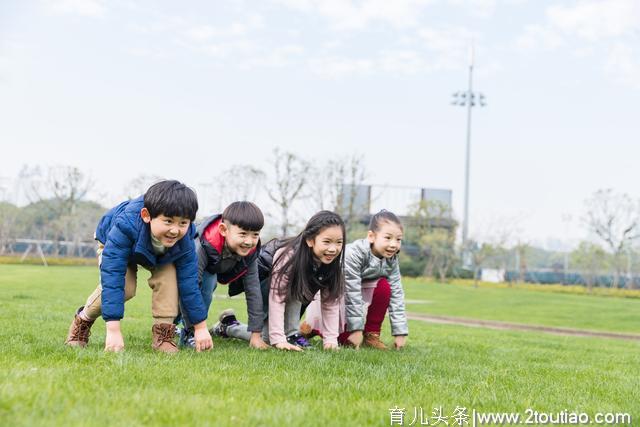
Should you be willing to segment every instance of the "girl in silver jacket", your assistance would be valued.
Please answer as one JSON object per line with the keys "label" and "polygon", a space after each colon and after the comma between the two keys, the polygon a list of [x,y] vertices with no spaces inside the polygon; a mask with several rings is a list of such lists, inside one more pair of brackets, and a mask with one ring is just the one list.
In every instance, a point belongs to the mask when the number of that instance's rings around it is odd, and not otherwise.
{"label": "girl in silver jacket", "polygon": [[[398,257],[403,235],[403,227],[397,216],[391,212],[382,210],[371,217],[367,238],[354,241],[346,247],[344,268],[346,289],[343,307],[344,313],[341,322],[344,326],[344,332],[337,338],[341,344],[358,348],[362,345],[383,350],[388,348],[380,339],[381,326],[388,310],[391,326],[391,332],[394,337],[394,348],[399,349],[405,346],[408,327]],[[308,336],[322,333],[320,316],[314,301],[308,309],[306,322],[301,323],[300,332]]]}

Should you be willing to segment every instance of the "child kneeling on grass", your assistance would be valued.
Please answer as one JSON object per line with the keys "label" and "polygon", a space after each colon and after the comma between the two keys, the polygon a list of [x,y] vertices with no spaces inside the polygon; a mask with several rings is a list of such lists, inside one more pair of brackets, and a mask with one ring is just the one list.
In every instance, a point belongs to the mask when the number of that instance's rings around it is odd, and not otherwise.
{"label": "child kneeling on grass", "polygon": [[[382,324],[388,309],[391,326],[391,332],[394,337],[394,347],[398,349],[404,347],[408,333],[408,324],[405,311],[404,294],[400,274],[398,254],[401,247],[403,232],[402,224],[396,215],[384,209],[371,217],[367,238],[354,241],[346,246],[345,255],[345,273],[346,289],[341,314],[346,320],[340,320],[346,330],[339,335],[340,344],[357,348],[361,345],[386,351],[386,346],[380,339]],[[322,312],[318,308],[318,304],[315,300],[308,309],[306,320],[300,324],[300,332],[307,338],[317,334],[323,334],[322,323]]]}
{"label": "child kneeling on grass", "polygon": [[148,282],[152,292],[152,314],[154,319],[152,349],[166,353],[174,353],[179,351],[174,342],[175,332],[173,321],[178,314],[179,300],[195,330],[195,346],[197,351],[206,350],[212,348],[212,341],[206,325],[207,313],[198,287],[197,276],[198,271],[196,251],[194,243],[195,227],[192,223],[199,207],[194,191],[178,181],[169,180],[159,182],[151,186],[143,196],[121,203],[102,216],[96,231],[100,277],[100,283],[83,306],[78,309],[69,330],[65,343],[70,346],[87,347],[93,322],[101,315],[106,323],[105,351],[120,351],[124,349],[124,342],[120,327],[120,321],[124,315],[124,303],[135,295],[137,283],[137,266],[141,265],[152,273]]}
{"label": "child kneeling on grass", "polygon": [[[339,302],[344,293],[344,277],[343,273],[345,226],[339,215],[328,211],[320,211],[312,217],[298,236],[283,240],[272,240],[263,247],[260,253],[259,267],[264,300],[268,302],[268,318],[265,322],[262,335],[277,349],[299,351],[312,346],[297,332],[301,313],[318,292],[319,294],[319,309],[322,314],[323,346],[324,350],[334,350],[338,348],[339,319]],[[242,333],[243,325],[236,320],[232,310],[225,310],[220,317],[220,322],[212,329],[212,334],[227,337],[246,339],[246,335]]]}
{"label": "child kneeling on grass", "polygon": [[[265,315],[263,309],[263,300],[258,272],[258,255],[260,248],[260,232],[264,224],[264,218],[260,209],[253,203],[246,201],[237,201],[226,207],[223,213],[209,217],[198,226],[198,236],[196,243],[198,262],[198,280],[206,311],[208,312],[218,283],[227,284],[229,297],[245,292],[249,322],[242,332],[253,348],[264,349],[268,348],[261,335]],[[183,308],[181,319],[184,326],[180,334],[180,343],[185,346],[194,347],[194,331]]]}

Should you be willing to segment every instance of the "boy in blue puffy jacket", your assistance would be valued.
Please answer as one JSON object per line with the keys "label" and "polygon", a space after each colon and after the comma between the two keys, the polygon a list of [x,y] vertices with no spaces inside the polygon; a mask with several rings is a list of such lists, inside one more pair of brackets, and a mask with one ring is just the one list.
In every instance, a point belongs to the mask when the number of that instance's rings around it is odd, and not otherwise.
{"label": "boy in blue puffy jacket", "polygon": [[156,183],[141,197],[121,203],[102,217],[96,231],[100,272],[100,282],[83,307],[78,308],[65,342],[69,346],[85,347],[88,343],[91,326],[101,314],[106,323],[105,351],[120,351],[125,348],[119,322],[124,316],[124,303],[135,295],[137,266],[141,265],[152,273],[148,283],[152,291],[152,314],[154,319],[152,349],[167,353],[174,353],[179,351],[174,342],[175,328],[172,321],[178,314],[179,300],[195,331],[195,346],[197,351],[206,350],[212,348],[212,341],[206,325],[207,312],[198,285],[198,266],[194,242],[195,226],[191,223],[195,218],[198,207],[197,197],[192,190],[180,182],[171,180]]}

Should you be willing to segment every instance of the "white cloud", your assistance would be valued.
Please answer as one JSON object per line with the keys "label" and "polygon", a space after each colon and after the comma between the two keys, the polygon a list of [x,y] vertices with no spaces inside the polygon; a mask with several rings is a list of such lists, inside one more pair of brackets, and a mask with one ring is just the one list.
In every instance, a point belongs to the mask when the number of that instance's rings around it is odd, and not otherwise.
{"label": "white cloud", "polygon": [[557,30],[554,29],[547,26],[535,25],[529,25],[524,28],[524,33],[517,37],[515,41],[515,48],[520,51],[525,50],[539,49],[542,50],[552,50],[558,48],[564,44],[564,40]]}
{"label": "white cloud", "polygon": [[443,52],[458,50],[467,50],[469,47],[471,42],[478,37],[478,34],[462,27],[451,27],[442,29],[430,28],[421,28],[417,33],[422,40],[425,47],[431,50]]}
{"label": "white cloud", "polygon": [[429,68],[429,65],[426,60],[419,52],[412,50],[400,50],[398,51],[386,51],[382,53],[379,63],[380,68],[385,71],[406,74],[415,74]]}
{"label": "white cloud", "polygon": [[216,27],[208,25],[193,26],[185,30],[185,35],[192,40],[198,42],[204,42],[216,38],[228,38],[244,36],[253,31],[261,29],[263,26],[263,18],[259,15],[254,14],[244,17],[243,21],[237,21],[226,27]]}
{"label": "white cloud", "polygon": [[640,2],[636,0],[596,0],[594,1],[585,1],[572,6],[552,6],[547,11],[547,16],[550,24],[559,31],[586,39],[590,41],[595,41],[605,38],[629,35],[636,31],[640,30]]}
{"label": "white cloud", "polygon": [[104,0],[47,0],[46,3],[47,7],[53,12],[63,14],[72,14],[91,17],[99,17],[104,15],[107,11]]}
{"label": "white cloud", "polygon": [[540,25],[529,25],[524,28],[524,32],[515,40],[514,47],[518,50],[549,50],[565,48],[575,57],[581,58],[594,57],[600,60],[606,72],[617,80],[638,88],[640,79],[640,67],[635,46],[640,45],[640,0],[586,0],[581,2],[573,2],[568,5],[557,4],[546,9],[546,21]]}
{"label": "white cloud", "polygon": [[448,0],[451,4],[465,7],[465,9],[474,14],[482,17],[486,17],[490,16],[494,14],[497,6],[497,0]]}
{"label": "white cloud", "polygon": [[300,58],[304,54],[305,50],[302,46],[296,45],[285,45],[273,49],[265,54],[252,58],[242,64],[242,68],[252,68],[257,66],[268,67],[282,67],[290,65]]}
{"label": "white cloud", "polygon": [[349,75],[358,74],[366,74],[371,72],[375,65],[373,61],[369,59],[356,59],[337,57],[323,57],[319,58],[311,59],[308,64],[313,72],[323,77],[330,78],[337,78]]}
{"label": "white cloud", "polygon": [[523,50],[537,49],[550,50],[565,46],[570,42],[577,43],[582,40],[591,43],[601,43],[626,37],[637,37],[640,27],[640,0],[587,0],[569,6],[561,5],[549,6],[546,11],[546,20],[543,24],[529,25],[525,26],[523,33],[517,37],[514,45],[516,49]]}
{"label": "white cloud", "polygon": [[606,64],[606,71],[623,83],[634,87],[640,90],[640,66],[639,53],[637,49],[623,43],[616,43],[608,54]]}
{"label": "white cloud", "polygon": [[255,42],[248,40],[241,39],[241,40],[222,41],[222,42],[211,43],[196,47],[195,50],[219,59],[225,58],[242,56],[250,54],[257,50],[257,46]]}
{"label": "white cloud", "polygon": [[273,0],[282,5],[306,13],[316,13],[328,20],[332,28],[343,30],[361,30],[374,23],[386,23],[398,28],[405,28],[415,26],[422,10],[428,4],[433,0],[307,0]]}
{"label": "white cloud", "polygon": [[129,47],[125,49],[125,52],[133,56],[144,58],[149,58],[158,60],[162,60],[169,59],[171,56],[167,50],[158,48],[142,47]]}
{"label": "white cloud", "polygon": [[461,27],[450,27],[442,29],[430,28],[423,28],[416,32],[422,43],[423,47],[431,51],[432,62],[435,69],[458,69],[463,65],[468,63],[469,53],[472,43],[477,44],[476,42],[481,38],[481,35],[465,28]]}

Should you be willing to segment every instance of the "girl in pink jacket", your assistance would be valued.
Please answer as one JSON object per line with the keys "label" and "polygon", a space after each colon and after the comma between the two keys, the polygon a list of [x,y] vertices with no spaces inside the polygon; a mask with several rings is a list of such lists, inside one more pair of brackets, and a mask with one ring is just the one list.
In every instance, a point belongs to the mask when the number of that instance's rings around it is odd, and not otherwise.
{"label": "girl in pink jacket", "polygon": [[285,330],[285,323],[293,326],[295,331],[300,320],[300,313],[313,299],[315,294],[319,291],[323,318],[323,346],[325,350],[338,349],[337,339],[339,331],[339,303],[344,294],[345,284],[343,275],[345,226],[339,215],[329,211],[322,211],[317,213],[309,220],[304,229],[299,235],[287,241],[275,253],[270,283],[268,321],[270,344],[279,349],[301,351],[302,347],[287,339],[289,331]]}

